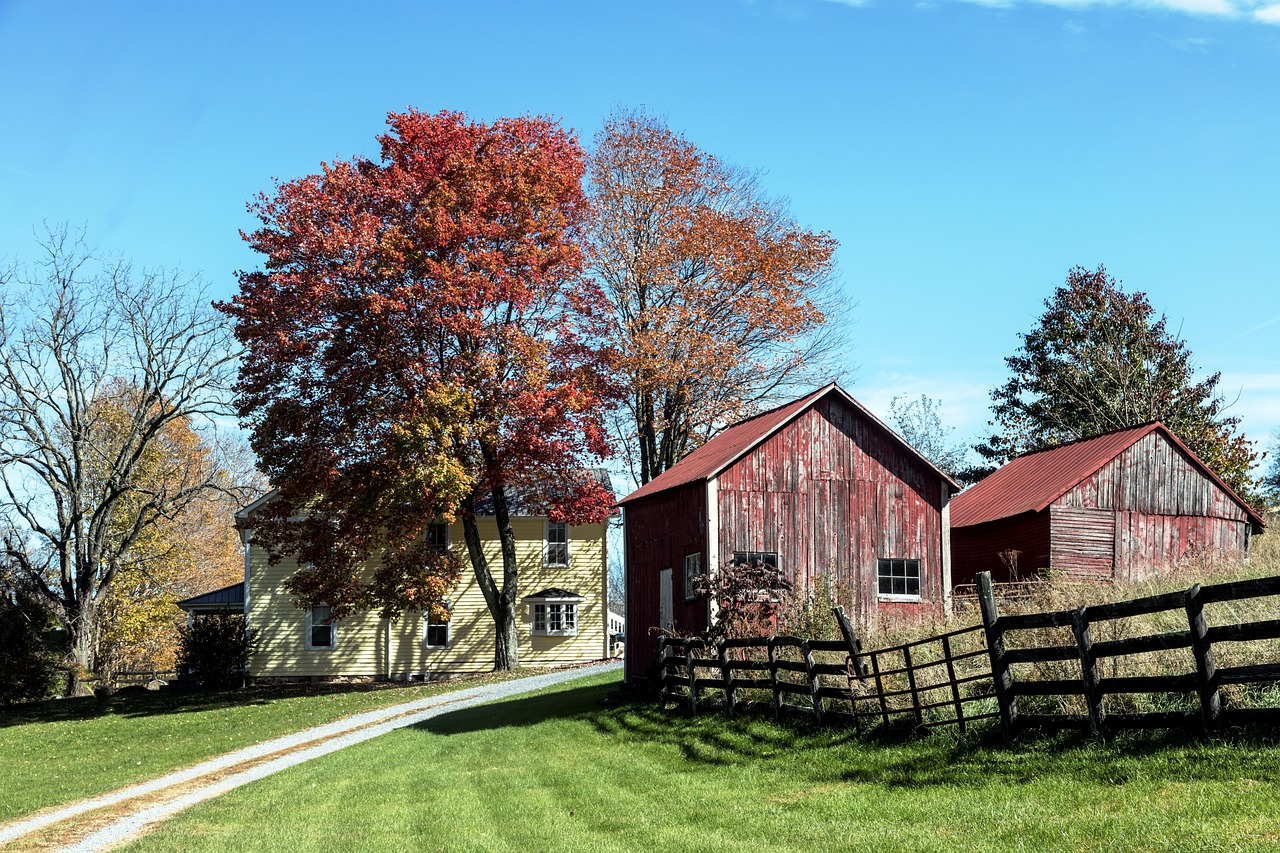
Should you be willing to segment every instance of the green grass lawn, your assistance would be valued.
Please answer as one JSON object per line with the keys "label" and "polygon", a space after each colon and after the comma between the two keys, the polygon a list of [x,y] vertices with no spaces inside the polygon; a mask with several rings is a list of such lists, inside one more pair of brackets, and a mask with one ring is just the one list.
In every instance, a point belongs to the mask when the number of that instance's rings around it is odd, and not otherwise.
{"label": "green grass lawn", "polygon": [[45,702],[0,709],[0,821],[142,781],[254,743],[365,711],[482,683],[479,679],[405,687],[374,685],[326,685],[260,688],[237,691],[205,693],[143,692]]}
{"label": "green grass lawn", "polygon": [[1271,850],[1280,843],[1280,740],[1234,739],[1205,744],[1172,736],[1130,736],[1105,744],[1074,736],[1040,737],[1008,749],[991,735],[942,733],[919,739],[864,739],[847,732],[709,715],[693,719],[649,705],[606,707],[598,703],[618,677],[608,673],[527,697],[448,714],[284,772],[188,811],[129,849],[588,850]]}

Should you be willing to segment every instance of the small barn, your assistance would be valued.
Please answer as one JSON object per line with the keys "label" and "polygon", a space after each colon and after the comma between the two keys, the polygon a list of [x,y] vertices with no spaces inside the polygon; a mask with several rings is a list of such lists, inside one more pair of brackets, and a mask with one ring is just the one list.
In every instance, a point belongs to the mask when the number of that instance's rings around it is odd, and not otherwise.
{"label": "small barn", "polygon": [[972,582],[978,572],[990,571],[997,582],[1030,578],[1050,569],[1072,579],[1139,581],[1178,561],[1194,557],[1214,559],[1247,558],[1251,537],[1262,532],[1265,524],[1259,513],[1236,494],[1162,423],[1152,422],[1024,454],[957,496],[951,505],[953,572],[957,584]]}
{"label": "small barn", "polygon": [[627,680],[643,679],[655,662],[657,628],[699,633],[709,625],[709,601],[693,589],[693,578],[727,563],[758,560],[778,567],[796,583],[826,573],[852,592],[851,610],[865,616],[896,613],[913,616],[944,608],[951,586],[948,537],[948,501],[960,487],[840,387],[832,383],[801,398],[730,427],[658,477],[623,499],[627,588]]}

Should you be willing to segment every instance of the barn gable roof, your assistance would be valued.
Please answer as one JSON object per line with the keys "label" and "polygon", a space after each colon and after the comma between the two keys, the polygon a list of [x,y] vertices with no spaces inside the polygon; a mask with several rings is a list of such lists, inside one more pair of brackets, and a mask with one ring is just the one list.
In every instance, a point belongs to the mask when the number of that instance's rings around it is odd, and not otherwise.
{"label": "barn gable roof", "polygon": [[953,528],[971,526],[1028,512],[1040,512],[1084,480],[1097,472],[1122,452],[1152,432],[1159,432],[1173,443],[1238,504],[1259,529],[1265,522],[1255,509],[1242,499],[1194,454],[1175,434],[1158,420],[1147,423],[1086,438],[1027,453],[1013,459],[983,480],[956,496],[951,503],[951,524]]}
{"label": "barn gable roof", "polygon": [[894,431],[877,418],[842,388],[833,382],[803,397],[740,422],[726,429],[657,477],[619,501],[621,505],[681,486],[713,478],[799,416],[810,407],[829,394],[836,394],[863,416],[896,440],[956,491],[960,488],[958,483],[916,450]]}

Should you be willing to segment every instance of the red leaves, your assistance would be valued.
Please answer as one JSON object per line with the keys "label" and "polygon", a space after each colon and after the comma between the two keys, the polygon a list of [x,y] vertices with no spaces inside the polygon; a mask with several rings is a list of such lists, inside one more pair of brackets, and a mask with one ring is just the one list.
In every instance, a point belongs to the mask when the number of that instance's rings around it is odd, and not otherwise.
{"label": "red leaves", "polygon": [[[338,577],[356,570],[378,543],[390,554],[410,554],[427,521],[454,515],[463,503],[498,486],[537,490],[543,480],[579,470],[590,457],[607,453],[601,420],[606,355],[599,341],[602,298],[597,288],[581,279],[581,249],[570,239],[584,217],[583,155],[574,137],[549,120],[531,117],[480,123],[457,113],[424,114],[413,111],[389,115],[380,163],[362,159],[322,166],[320,173],[282,183],[250,204],[262,226],[244,239],[264,257],[264,270],[242,273],[240,295],[219,307],[237,320],[237,335],[247,350],[238,387],[238,405],[264,469],[281,491],[279,506],[303,506],[315,521],[305,536],[286,532],[281,509],[256,534],[276,552],[307,553],[315,567],[298,588],[390,607],[395,600],[416,608],[441,589],[430,577],[448,577],[442,565],[423,575],[411,560],[355,595]],[[570,500],[573,517],[604,516],[610,503],[597,492]]]}

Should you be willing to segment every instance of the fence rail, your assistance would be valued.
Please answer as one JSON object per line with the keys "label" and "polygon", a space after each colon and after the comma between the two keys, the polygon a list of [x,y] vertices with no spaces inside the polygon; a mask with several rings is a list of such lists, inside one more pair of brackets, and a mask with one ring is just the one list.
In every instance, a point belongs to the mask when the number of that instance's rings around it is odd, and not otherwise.
{"label": "fence rail", "polygon": [[[973,721],[998,718],[1006,738],[1026,728],[1085,729],[1100,735],[1124,728],[1198,727],[1209,733],[1229,724],[1280,725],[1280,707],[1225,707],[1220,686],[1280,684],[1280,649],[1270,648],[1274,661],[1220,667],[1214,650],[1230,644],[1280,639],[1280,618],[1209,626],[1204,605],[1280,595],[1280,576],[1202,586],[1125,601],[1029,614],[999,615],[996,584],[983,572],[976,583],[981,624],[886,648],[865,652],[842,608],[834,610],[844,640],[831,641],[784,636],[708,640],[665,636],[658,641],[661,701],[686,704],[693,713],[710,704],[732,713],[766,700],[775,716],[798,711],[820,722],[845,720],[856,726],[902,723],[921,728],[955,724],[962,730]],[[1133,637],[1098,639],[1095,635],[1118,620],[1170,613],[1186,627]],[[1169,671],[1146,675],[1116,675],[1120,659],[1184,650],[1186,656]],[[1165,707],[1182,701],[1185,709],[1138,712],[1112,709],[1109,697],[1165,695]],[[1026,667],[1054,668],[1049,677],[1027,677]],[[1051,634],[1068,631],[1071,639],[1058,643]],[[1056,710],[1044,708],[1045,700],[1059,699]]]}

